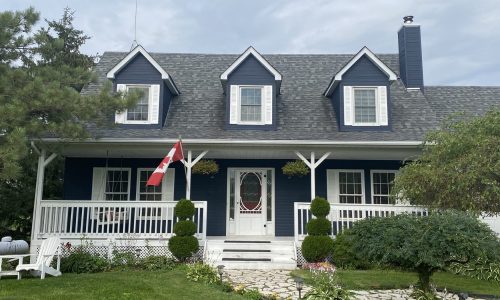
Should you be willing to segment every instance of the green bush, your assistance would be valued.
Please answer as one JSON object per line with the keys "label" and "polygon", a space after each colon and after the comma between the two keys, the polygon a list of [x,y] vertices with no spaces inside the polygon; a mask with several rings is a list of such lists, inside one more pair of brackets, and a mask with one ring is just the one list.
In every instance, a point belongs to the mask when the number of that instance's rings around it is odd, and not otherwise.
{"label": "green bush", "polygon": [[189,280],[197,282],[201,282],[209,284],[213,284],[219,281],[218,273],[214,268],[207,264],[200,263],[187,264],[187,270],[186,275]]}
{"label": "green bush", "polygon": [[181,220],[191,219],[193,216],[195,212],[195,208],[193,203],[189,200],[185,199],[180,199],[177,203],[175,207],[175,215]]}
{"label": "green bush", "polygon": [[319,262],[324,261],[332,253],[333,247],[333,242],[332,238],[326,235],[322,236],[314,236],[310,235],[310,236],[305,237],[301,247],[302,253],[307,262]]}
{"label": "green bush", "polygon": [[318,218],[314,219],[311,219],[307,224],[307,231],[308,235],[316,236],[321,235],[329,235],[331,232],[331,222],[329,221],[325,218]]}
{"label": "green bush", "polygon": [[152,271],[159,270],[170,270],[174,269],[177,265],[177,263],[172,259],[168,257],[162,256],[149,256],[144,258],[139,261],[139,265],[141,269]]}
{"label": "green bush", "polygon": [[350,234],[350,230],[345,230],[338,234],[333,241],[333,248],[332,259],[335,265],[340,268],[347,269],[370,269],[372,266],[366,258],[360,256],[357,252],[353,250],[353,243],[352,239],[355,238]]}
{"label": "green bush", "polygon": [[329,214],[330,210],[330,203],[325,199],[321,197],[316,197],[314,200],[313,198],[310,208],[311,213],[316,217],[321,218],[321,217],[325,217]]}
{"label": "green bush", "polygon": [[195,223],[189,220],[185,220],[175,223],[173,230],[174,232],[177,236],[191,236],[195,234],[197,229]]}
{"label": "green bush", "polygon": [[192,236],[174,236],[169,240],[168,247],[171,252],[177,259],[181,261],[185,261],[195,253],[198,251],[199,247],[198,241],[196,237]]}
{"label": "green bush", "polygon": [[351,294],[348,290],[343,288],[340,284],[338,279],[335,273],[328,272],[314,271],[312,274],[312,287],[310,291],[305,294],[303,299],[314,300],[321,300],[325,299],[338,300],[346,300],[351,299]]}
{"label": "green bush", "polygon": [[108,260],[100,256],[91,254],[82,248],[76,248],[76,250],[72,251],[68,256],[61,258],[61,262],[60,269],[62,273],[93,273],[102,272],[109,269],[110,265]]}
{"label": "green bush", "polygon": [[137,267],[138,259],[136,254],[132,252],[128,251],[123,251],[113,250],[112,254],[111,265],[114,268],[133,267]]}
{"label": "green bush", "polygon": [[440,270],[445,270],[453,264],[465,265],[479,258],[484,258],[490,261],[494,260],[500,244],[496,234],[484,223],[477,219],[475,215],[453,211],[436,211],[427,216],[422,217],[406,214],[384,218],[372,218],[359,221],[351,228],[353,250],[373,263],[385,266],[392,266],[419,273],[419,279],[418,286],[425,292],[430,291],[430,279],[433,273]]}

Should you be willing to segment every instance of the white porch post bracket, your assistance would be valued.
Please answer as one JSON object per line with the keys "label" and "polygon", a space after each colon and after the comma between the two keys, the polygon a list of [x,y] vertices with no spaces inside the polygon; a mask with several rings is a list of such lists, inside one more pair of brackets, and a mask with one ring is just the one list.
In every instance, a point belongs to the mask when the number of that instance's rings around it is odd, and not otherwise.
{"label": "white porch post bracket", "polygon": [[307,160],[300,152],[296,151],[295,150],[295,154],[310,168],[311,176],[311,200],[315,198],[316,197],[315,184],[315,170],[331,153],[332,152],[328,152],[324,154],[323,155],[318,161],[316,161],[315,152],[311,152],[310,157],[310,161]]}
{"label": "white porch post bracket", "polygon": [[47,159],[47,153],[45,149],[39,150],[32,142],[32,146],[36,153],[39,153],[37,168],[37,172],[35,192],[32,225],[31,236],[31,240],[35,240],[39,232],[40,222],[39,218],[41,214],[41,201],[43,196],[43,192],[44,176],[46,166],[56,158],[58,154],[52,153]]}
{"label": "white porch post bracket", "polygon": [[197,156],[193,161],[192,158],[192,152],[193,151],[189,150],[188,151],[187,161],[185,160],[182,161],[186,168],[186,199],[190,200],[191,186],[191,173],[192,167],[208,153],[208,150],[203,151],[202,153]]}

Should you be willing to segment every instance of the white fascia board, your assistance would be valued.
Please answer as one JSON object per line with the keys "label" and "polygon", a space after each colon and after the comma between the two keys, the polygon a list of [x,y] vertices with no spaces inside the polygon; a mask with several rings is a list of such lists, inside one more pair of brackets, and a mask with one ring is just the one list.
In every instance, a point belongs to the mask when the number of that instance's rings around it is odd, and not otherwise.
{"label": "white fascia board", "polygon": [[282,79],[282,75],[271,65],[269,63],[266,59],[251,46],[243,53],[243,54],[239,56],[237,60],[227,69],[221,74],[220,79],[224,81],[228,79],[229,74],[231,74],[249,55],[253,55],[268,71],[272,73],[275,78],[276,81],[281,81]]}
{"label": "white fascia board", "polygon": [[[317,140],[240,140],[208,139],[182,139],[183,144],[198,145],[253,145],[257,146],[264,145],[286,145],[309,146],[347,146],[374,147],[378,146],[385,147],[416,147],[424,145],[422,141],[339,141]],[[41,139],[46,142],[60,142],[80,144],[104,143],[141,144],[162,144],[175,143],[179,139],[130,139],[114,138],[88,139],[84,141],[70,142],[56,138]]]}
{"label": "white fascia board", "polygon": [[342,80],[342,76],[362,57],[365,55],[383,72],[388,76],[390,81],[397,80],[397,75],[385,64],[370,50],[365,46],[335,75],[332,81],[327,89],[324,94],[327,96],[329,96],[338,83],[338,82]]}
{"label": "white fascia board", "polygon": [[131,51],[116,65],[109,71],[106,75],[108,79],[114,79],[116,74],[132,60],[139,53],[143,55],[148,61],[148,62],[152,64],[156,70],[160,72],[162,79],[168,81],[173,89],[173,92],[177,94],[181,94],[180,93],[169,75],[147,51],[140,45],[138,45]]}

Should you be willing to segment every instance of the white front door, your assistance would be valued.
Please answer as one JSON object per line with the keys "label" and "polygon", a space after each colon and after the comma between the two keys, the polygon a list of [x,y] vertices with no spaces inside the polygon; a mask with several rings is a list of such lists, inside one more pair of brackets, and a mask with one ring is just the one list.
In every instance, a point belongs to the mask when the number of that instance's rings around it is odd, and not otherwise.
{"label": "white front door", "polygon": [[251,169],[245,170],[241,169],[235,171],[235,198],[236,202],[235,209],[235,235],[266,235],[266,214],[267,200],[267,170],[261,170]]}

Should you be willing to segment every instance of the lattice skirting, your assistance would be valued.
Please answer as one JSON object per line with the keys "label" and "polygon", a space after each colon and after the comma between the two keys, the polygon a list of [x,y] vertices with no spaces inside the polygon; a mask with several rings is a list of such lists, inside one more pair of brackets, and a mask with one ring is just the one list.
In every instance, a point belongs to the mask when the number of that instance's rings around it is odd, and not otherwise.
{"label": "lattice skirting", "polygon": [[300,246],[296,246],[296,258],[297,266],[301,266],[306,263],[306,261],[303,256],[302,253],[301,248]]}
{"label": "lattice skirting", "polygon": [[[114,253],[132,253],[140,258],[144,258],[150,256],[165,256],[170,258],[174,258],[167,245],[161,246],[137,245],[115,245],[111,243],[107,245],[95,245],[91,243],[86,244],[80,245],[85,248],[85,252],[86,251],[94,255],[98,255],[105,258],[111,259]],[[64,257],[68,256],[75,248],[81,246],[79,245],[72,245],[71,247],[63,246],[62,249],[61,256]],[[198,251],[193,257],[194,260],[203,260],[204,248],[201,244]],[[37,255],[38,254],[40,246],[35,247]]]}

